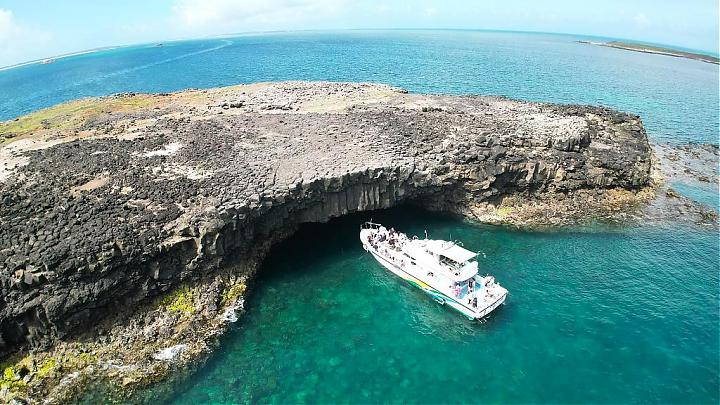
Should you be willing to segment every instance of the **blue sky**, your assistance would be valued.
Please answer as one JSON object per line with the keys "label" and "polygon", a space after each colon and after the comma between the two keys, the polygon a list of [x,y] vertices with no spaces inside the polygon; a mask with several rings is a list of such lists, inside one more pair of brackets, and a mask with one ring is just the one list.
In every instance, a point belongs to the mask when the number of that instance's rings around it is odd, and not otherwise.
{"label": "blue sky", "polygon": [[572,33],[625,38],[680,46],[714,52],[718,52],[718,0],[645,0],[631,1],[609,0],[597,1],[465,0],[380,1],[376,0],[125,0],[121,1],[81,0],[0,0],[0,66],[89,48],[243,32],[277,30],[369,28],[450,28],[515,30]]}

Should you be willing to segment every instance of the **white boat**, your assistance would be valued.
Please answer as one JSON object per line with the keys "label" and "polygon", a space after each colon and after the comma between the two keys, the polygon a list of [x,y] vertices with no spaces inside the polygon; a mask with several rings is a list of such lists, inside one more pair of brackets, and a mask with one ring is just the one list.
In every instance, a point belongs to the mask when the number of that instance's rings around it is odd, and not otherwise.
{"label": "white boat", "polygon": [[361,226],[360,239],[365,250],[373,255],[378,262],[396,275],[427,293],[441,304],[447,305],[460,312],[470,319],[481,319],[504,303],[508,293],[507,289],[499,285],[492,276],[481,276],[478,272],[478,263],[475,259],[478,254],[462,247],[459,243],[441,240],[421,239],[415,236],[410,239],[404,234],[372,222],[366,222]]}

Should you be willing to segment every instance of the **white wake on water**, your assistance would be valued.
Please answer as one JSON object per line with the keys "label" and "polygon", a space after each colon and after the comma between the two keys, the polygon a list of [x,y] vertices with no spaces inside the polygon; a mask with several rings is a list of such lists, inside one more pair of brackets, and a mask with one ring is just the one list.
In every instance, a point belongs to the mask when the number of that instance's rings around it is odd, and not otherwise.
{"label": "white wake on water", "polygon": [[222,317],[223,321],[227,322],[232,323],[236,322],[238,320],[237,311],[240,311],[244,309],[244,298],[239,298],[235,303],[235,304],[226,309]]}

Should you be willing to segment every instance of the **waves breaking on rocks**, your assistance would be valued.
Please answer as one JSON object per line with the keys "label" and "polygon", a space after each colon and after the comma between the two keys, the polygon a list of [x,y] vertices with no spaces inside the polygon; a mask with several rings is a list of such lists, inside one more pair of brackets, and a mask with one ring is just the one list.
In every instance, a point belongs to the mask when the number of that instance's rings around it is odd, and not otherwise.
{"label": "waves breaking on rocks", "polygon": [[244,308],[244,299],[240,297],[235,304],[225,309],[225,311],[222,316],[221,319],[227,322],[232,323],[236,322],[239,319],[237,313],[238,311],[242,311]]}

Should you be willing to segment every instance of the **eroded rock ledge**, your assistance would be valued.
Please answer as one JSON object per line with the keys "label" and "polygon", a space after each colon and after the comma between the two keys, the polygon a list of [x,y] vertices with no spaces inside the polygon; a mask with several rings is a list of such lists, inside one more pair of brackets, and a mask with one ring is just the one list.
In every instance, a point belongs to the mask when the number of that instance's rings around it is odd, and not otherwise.
{"label": "eroded rock ledge", "polygon": [[[148,308],[134,330],[151,341],[166,339],[156,327],[164,306],[152,301],[184,283],[203,280],[215,293],[203,295],[203,317],[207,323],[242,296],[227,293],[245,282],[272,243],[291,233],[299,223],[325,220],[348,213],[390,207],[405,201],[458,213],[486,222],[517,224],[557,224],[622,212],[653,194],[645,188],[651,183],[651,150],[639,117],[603,108],[522,102],[498,97],[418,95],[384,85],[301,82],[283,82],[160,95],[124,95],[72,102],[0,125],[6,143],[0,150],[0,286],[0,350],[4,353],[69,343],[106,317],[124,317],[140,307]],[[183,318],[179,315],[166,324],[175,327]],[[150,351],[136,355],[150,362]],[[242,270],[226,273],[233,266]]]}

